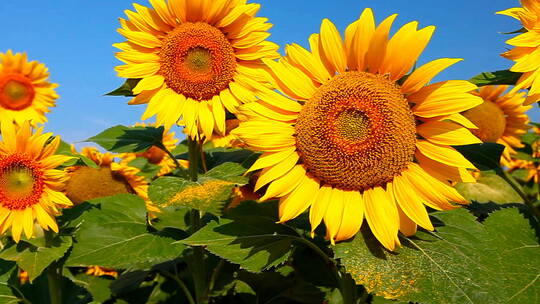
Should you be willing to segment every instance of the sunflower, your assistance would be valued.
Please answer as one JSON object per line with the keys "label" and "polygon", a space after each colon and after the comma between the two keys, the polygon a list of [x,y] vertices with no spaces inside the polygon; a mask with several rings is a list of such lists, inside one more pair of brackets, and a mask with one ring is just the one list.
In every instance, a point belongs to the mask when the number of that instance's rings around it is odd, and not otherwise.
{"label": "sunflower", "polygon": [[77,166],[69,168],[71,178],[66,187],[67,196],[76,204],[92,199],[124,193],[131,193],[136,194],[145,200],[148,212],[158,212],[159,210],[150,200],[148,194],[148,183],[144,176],[137,175],[141,172],[138,168],[115,162],[116,155],[108,152],[102,153],[93,147],[86,147],[82,149],[81,154],[87,157],[97,164],[100,168],[97,169],[84,166]]}
{"label": "sunflower", "polygon": [[99,266],[92,266],[88,267],[85,273],[88,275],[97,276],[97,277],[104,276],[110,276],[116,278],[118,277],[118,272],[112,268],[108,268]]}
{"label": "sunflower", "polygon": [[119,77],[141,79],[132,92],[137,95],[129,104],[148,104],[142,119],[146,119],[155,115],[158,125],[163,125],[168,129],[182,118],[188,133],[192,138],[211,137],[214,130],[221,134],[225,131],[225,110],[234,114],[240,104],[256,100],[247,80],[266,81],[261,58],[278,58],[277,45],[266,40],[271,24],[267,23],[268,18],[254,17],[260,8],[259,4],[246,4],[246,0],[149,0],[153,8],[134,4],[135,11],[125,10],[128,20],[120,19],[122,28],[118,30],[128,41],[114,45],[121,50],[115,57],[127,64],[116,67]]}
{"label": "sunflower", "polygon": [[68,177],[67,173],[56,168],[65,162],[72,159],[72,157],[54,154],[60,143],[60,137],[52,138],[52,133],[44,133],[41,127],[33,133],[30,124],[27,120],[17,127],[12,123],[5,122],[1,124],[2,141],[0,141],[0,233],[4,234],[10,227],[12,238],[18,243],[23,231],[27,238],[42,233],[42,229],[58,232],[58,227],[54,217],[59,213],[59,208],[71,206],[71,202],[62,192]]}
{"label": "sunflower", "polygon": [[7,53],[0,53],[0,121],[20,124],[27,120],[34,126],[38,123],[43,123],[47,121],[45,114],[51,111],[48,109],[55,106],[55,100],[59,97],[54,90],[58,85],[48,82],[49,73],[45,65],[35,61],[27,62],[27,54],[15,53],[8,49]]}
{"label": "sunflower", "polygon": [[425,85],[440,71],[460,60],[456,59],[439,59],[423,65],[405,77],[429,41],[434,30],[433,25],[417,31],[417,21],[406,24],[389,40],[389,32],[396,15],[392,15],[376,27],[372,10],[366,9],[358,20],[346,29],[344,42],[333,23],[326,19],[322,22],[321,33],[312,35],[309,40],[311,52],[295,44],[286,47],[287,56],[278,61],[264,60],[271,71],[274,84],[285,96],[259,85],[257,89],[258,102],[242,105],[238,116],[243,120],[233,133],[240,137],[249,147],[264,152],[249,170],[263,169],[254,190],[269,185],[261,201],[279,196],[279,214],[281,223],[294,218],[310,207],[309,216],[313,234],[316,227],[324,220],[331,243],[353,237],[360,228],[364,215],[374,234],[385,247],[392,250],[399,244],[398,230],[407,235],[414,234],[418,225],[429,230],[434,230],[424,205],[440,210],[456,208],[451,202],[462,204],[468,203],[451,185],[450,181],[474,181],[467,169],[475,167],[451,146],[477,143],[481,142],[467,128],[473,125],[459,113],[483,103],[480,98],[469,93],[477,87],[466,81],[452,80]]}
{"label": "sunflower", "polygon": [[[142,157],[147,159],[149,163],[162,167],[158,173],[158,176],[162,176],[167,174],[173,171],[176,165],[174,160],[170,157],[161,149],[155,146],[151,146],[148,150],[140,153],[125,153],[118,155],[122,159],[120,163],[128,167],[130,162],[134,160],[138,157]],[[168,151],[173,151],[176,147],[178,141],[175,137],[175,132],[170,131],[165,129],[163,133],[162,142]],[[148,126],[148,124],[138,123],[134,126]]]}
{"label": "sunflower", "polygon": [[515,62],[509,71],[523,73],[510,93],[514,93],[521,89],[525,89],[530,88],[530,90],[524,104],[528,105],[540,100],[540,19],[540,3],[536,0],[521,0],[522,7],[517,7],[497,12],[497,14],[506,15],[514,18],[518,20],[522,23],[525,32],[513,38],[506,41],[506,43],[516,47],[500,55]]}
{"label": "sunflower", "polygon": [[533,106],[522,106],[525,99],[525,93],[521,92],[517,93],[505,93],[509,86],[485,86],[473,93],[485,100],[482,104],[466,111],[461,114],[467,118],[478,127],[470,131],[484,142],[489,142],[503,144],[505,148],[501,162],[503,165],[507,165],[511,158],[511,154],[517,154],[513,148],[521,148],[525,146],[521,143],[520,137],[527,132],[528,128],[529,119],[526,113]]}
{"label": "sunflower", "polygon": [[236,147],[240,148],[245,146],[244,145],[237,136],[231,133],[239,124],[239,119],[229,119],[225,121],[226,126],[224,134],[220,134],[214,133],[211,142],[214,147],[225,147],[223,148],[232,147]]}

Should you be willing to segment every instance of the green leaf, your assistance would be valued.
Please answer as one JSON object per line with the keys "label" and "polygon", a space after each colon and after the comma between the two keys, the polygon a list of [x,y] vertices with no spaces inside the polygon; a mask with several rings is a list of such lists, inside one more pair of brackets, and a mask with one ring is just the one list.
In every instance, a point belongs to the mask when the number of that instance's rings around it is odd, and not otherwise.
{"label": "green leaf", "polygon": [[145,202],[136,195],[123,194],[89,201],[94,207],[82,215],[82,222],[75,235],[76,241],[65,265],[82,267],[96,265],[117,269],[132,268],[148,268],[155,264],[174,259],[180,255],[185,247],[179,244],[171,244],[174,240],[170,238],[147,232],[147,223]]}
{"label": "green leaf", "polygon": [[523,134],[521,137],[522,142],[527,143],[525,144],[531,145],[536,142],[539,141],[540,141],[540,135],[532,132],[530,132]]}
{"label": "green leaf", "polygon": [[189,227],[189,218],[191,209],[186,207],[180,206],[171,206],[167,207],[160,207],[160,213],[156,214],[156,218],[152,219],[152,226],[159,230],[163,230],[167,228],[174,228],[182,230],[187,231]]}
{"label": "green leaf", "polygon": [[93,301],[100,303],[102,303],[112,297],[112,293],[109,286],[113,280],[107,278],[90,275],[83,273],[79,273],[74,276],[71,279],[74,283],[80,286],[85,288],[92,296]]}
{"label": "green leaf", "polygon": [[120,87],[104,95],[109,96],[119,96],[134,97],[133,90],[141,79],[127,79]]}
{"label": "green leaf", "polygon": [[138,157],[127,164],[131,167],[139,168],[137,169],[141,170],[137,174],[137,175],[145,177],[147,181],[151,181],[158,174],[161,169],[161,166],[150,163],[147,158],[143,157]]}
{"label": "green leaf", "polygon": [[468,80],[472,83],[478,86],[495,85],[515,85],[519,78],[521,77],[522,73],[518,73],[507,70],[498,70],[500,71],[488,72],[483,72]]}
{"label": "green leaf", "polygon": [[13,292],[8,283],[8,281],[14,274],[17,270],[16,264],[10,261],[0,260],[0,304],[12,304],[19,303],[19,299]]}
{"label": "green leaf", "polygon": [[65,166],[83,166],[81,165],[88,166],[94,168],[99,168],[99,166],[92,161],[92,160],[85,156],[77,153],[74,153],[71,149],[71,145],[63,141],[60,141],[60,145],[55,153],[58,154],[72,156],[74,157],[74,159],[63,164]]}
{"label": "green leaf", "polygon": [[28,272],[29,280],[32,281],[42,273],[45,268],[53,262],[58,260],[64,256],[64,255],[72,245],[72,241],[71,237],[65,236],[58,236],[54,238],[50,247],[37,247],[25,242],[20,242],[9,247],[0,252],[0,259],[2,259],[16,262],[20,268]]}
{"label": "green leaf", "polygon": [[240,164],[232,162],[226,162],[213,168],[206,173],[201,176],[208,177],[218,179],[231,182],[240,185],[246,185],[249,181],[248,177],[240,176],[245,173],[247,169]]}
{"label": "green leaf", "polygon": [[205,149],[205,155],[206,161],[208,168],[213,168],[218,166],[224,163],[230,162],[237,163],[241,164],[246,169],[250,167],[256,160],[260,154],[249,150],[234,148],[212,148],[210,149]]}
{"label": "green leaf", "polygon": [[215,176],[220,176],[224,179],[218,179],[211,176],[201,175],[198,181],[194,182],[184,179],[176,177],[162,177],[152,182],[149,188],[149,196],[152,201],[157,204],[164,207],[173,206],[180,206],[197,209],[203,212],[208,212],[217,215],[221,215],[223,206],[228,202],[232,195],[232,189],[242,182],[248,182],[244,178],[236,176],[231,176],[219,170],[211,173]]}
{"label": "green leaf", "polygon": [[457,146],[453,147],[458,151],[481,171],[494,170],[500,170],[500,160],[502,153],[504,150],[504,146],[499,144],[493,143],[484,143],[480,144],[476,144]]}
{"label": "green leaf", "polygon": [[121,153],[126,152],[140,152],[148,149],[153,146],[162,146],[163,127],[158,127],[158,128],[149,126],[143,127],[128,127],[120,125],[117,125],[106,130],[97,135],[86,140],[88,142],[92,142],[96,143],[108,151]]}
{"label": "green leaf", "polygon": [[523,201],[517,192],[505,181],[501,177],[494,174],[482,174],[482,176],[478,179],[476,183],[459,183],[455,186],[459,193],[469,200],[476,201],[481,203],[494,202],[500,204],[513,203],[518,202],[522,203]]}
{"label": "green leaf", "polygon": [[247,216],[243,217],[238,217],[233,220],[220,218],[220,223],[212,222],[207,225],[185,240],[178,241],[184,244],[194,246],[203,246],[212,253],[233,263],[238,264],[245,269],[254,272],[258,272],[280,264],[287,260],[291,252],[291,246],[294,241],[299,239],[297,233],[291,228],[285,225],[276,224],[273,220],[264,217],[252,216]]}
{"label": "green leaf", "polygon": [[540,285],[537,281],[540,277],[540,260],[538,239],[531,225],[535,226],[539,224],[523,217],[515,207],[493,212],[483,223],[479,223],[476,218],[463,209],[432,214],[439,220],[436,233],[420,231],[413,237],[401,240],[403,246],[394,253],[386,251],[365,228],[351,241],[338,244],[334,252],[358,284],[363,284],[369,291],[381,296],[407,301],[425,303],[536,303],[540,292]]}

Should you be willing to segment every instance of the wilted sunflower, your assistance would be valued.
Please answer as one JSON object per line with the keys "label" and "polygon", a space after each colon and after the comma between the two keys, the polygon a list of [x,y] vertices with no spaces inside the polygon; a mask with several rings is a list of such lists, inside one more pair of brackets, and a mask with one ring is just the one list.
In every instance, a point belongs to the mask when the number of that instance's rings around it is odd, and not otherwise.
{"label": "wilted sunflower", "polygon": [[244,120],[234,132],[250,147],[265,152],[249,170],[263,169],[256,185],[256,189],[269,185],[262,200],[280,196],[279,214],[281,222],[292,219],[310,207],[310,220],[313,231],[324,219],[328,238],[333,242],[350,238],[358,231],[364,215],[374,234],[386,248],[393,250],[399,244],[398,229],[407,235],[414,234],[418,225],[429,230],[434,230],[424,204],[438,210],[455,208],[450,202],[467,203],[450,185],[450,181],[475,181],[466,169],[475,167],[451,146],[481,142],[465,128],[472,124],[459,113],[480,104],[482,99],[469,93],[477,87],[466,81],[452,80],[425,85],[438,73],[459,59],[439,59],[421,66],[404,79],[429,41],[434,29],[433,25],[417,31],[417,21],[406,24],[389,40],[390,26],[397,15],[392,15],[376,27],[372,11],[367,8],[358,20],[346,29],[344,42],[335,26],[327,19],[322,22],[321,33],[310,36],[311,52],[294,43],[286,48],[287,56],[279,61],[265,61],[271,70],[275,86],[290,98],[259,86],[258,96],[261,102],[245,104],[238,115]]}
{"label": "wilted sunflower", "polygon": [[52,133],[43,133],[42,128],[37,129],[34,135],[29,122],[23,122],[21,126],[17,127],[12,123],[3,122],[1,126],[2,141],[0,141],[0,233],[4,234],[10,227],[13,239],[18,243],[23,231],[28,239],[36,234],[36,229],[52,230],[58,233],[58,227],[55,220],[55,215],[59,214],[59,208],[71,206],[71,202],[62,192],[68,176],[64,171],[56,168],[73,157],[54,154],[60,143],[60,137],[52,138]]}
{"label": "wilted sunflower", "polygon": [[119,77],[142,79],[133,91],[137,96],[129,103],[134,104],[149,103],[142,119],[156,115],[158,125],[163,125],[168,129],[182,117],[188,134],[193,138],[198,138],[200,134],[210,139],[214,130],[221,134],[225,133],[225,109],[234,114],[240,104],[255,100],[252,90],[247,84],[247,79],[266,80],[261,68],[261,58],[278,58],[277,45],[265,40],[269,35],[268,30],[272,25],[266,22],[267,18],[255,17],[261,5],[252,3],[246,4],[246,0],[149,0],[153,8],[133,4],[136,12],[125,10],[128,20],[120,19],[122,28],[118,30],[128,41],[114,45],[122,51],[116,54],[117,58],[127,64],[116,67]]}
{"label": "wilted sunflower", "polygon": [[27,120],[33,125],[47,121],[45,114],[51,111],[48,109],[55,106],[55,101],[58,97],[54,89],[59,85],[48,82],[49,73],[45,65],[35,61],[27,62],[27,54],[15,53],[8,49],[7,53],[0,53],[0,122],[15,123],[20,124]]}
{"label": "wilted sunflower", "polygon": [[81,150],[81,154],[87,157],[97,164],[100,168],[97,169],[84,166],[78,166],[69,168],[71,178],[67,185],[66,190],[68,197],[76,204],[92,199],[124,193],[131,193],[136,194],[145,200],[148,211],[155,212],[160,211],[150,200],[148,196],[148,183],[143,176],[138,175],[140,169],[115,162],[116,155],[108,152],[102,153],[93,147],[86,147]]}
{"label": "wilted sunflower", "polygon": [[539,0],[521,0],[522,7],[517,7],[497,12],[497,14],[506,15],[512,17],[521,21],[525,32],[513,38],[506,41],[506,43],[515,47],[515,48],[503,53],[502,56],[515,62],[510,71],[523,73],[510,93],[514,93],[521,89],[525,89],[530,88],[530,90],[524,104],[528,105],[540,100],[540,5]]}
{"label": "wilted sunflower", "polygon": [[[134,160],[138,157],[142,157],[147,159],[149,163],[160,166],[161,168],[157,175],[161,176],[167,174],[174,170],[176,165],[173,159],[166,154],[163,150],[155,146],[151,146],[148,150],[138,153],[124,153],[119,155],[122,165],[129,166],[129,163]],[[175,132],[170,131],[165,129],[163,133],[162,142],[168,151],[173,151],[176,147],[178,141],[175,137]],[[139,123],[134,126],[147,126],[151,124],[149,124]]]}
{"label": "wilted sunflower", "polygon": [[512,148],[521,148],[524,146],[521,142],[520,136],[527,132],[529,119],[526,113],[533,106],[523,106],[523,102],[525,98],[525,93],[505,93],[509,86],[484,86],[474,93],[485,101],[480,105],[461,113],[478,127],[475,129],[471,129],[471,132],[484,142],[489,142],[502,144],[506,147],[503,154],[501,161],[503,165],[507,165],[511,155],[517,152]]}

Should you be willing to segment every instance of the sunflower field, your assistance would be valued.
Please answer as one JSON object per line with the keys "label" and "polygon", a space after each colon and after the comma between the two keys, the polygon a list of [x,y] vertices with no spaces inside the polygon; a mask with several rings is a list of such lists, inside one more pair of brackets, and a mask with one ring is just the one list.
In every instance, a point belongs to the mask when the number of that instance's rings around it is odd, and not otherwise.
{"label": "sunflower field", "polygon": [[269,31],[276,22],[260,14],[261,4],[251,0],[150,0],[127,8],[119,19],[114,72],[123,84],[105,95],[120,97],[133,108],[143,109],[140,121],[108,127],[81,142],[66,142],[47,128],[60,95],[45,63],[33,60],[38,54],[25,53],[16,45],[0,45],[0,303],[188,303],[261,303],[345,303],[435,303],[461,304],[540,303],[540,49],[540,0],[522,0],[497,13],[499,18],[514,18],[517,30],[482,24],[494,32],[508,30],[506,44],[494,51],[508,62],[495,71],[480,71],[471,79],[441,79],[438,75],[463,60],[444,53],[420,64],[419,59],[435,33],[435,27],[407,19],[400,27],[393,23],[399,15],[364,7],[358,18],[343,29],[328,19],[317,20],[321,29],[299,41],[283,45],[272,43]]}

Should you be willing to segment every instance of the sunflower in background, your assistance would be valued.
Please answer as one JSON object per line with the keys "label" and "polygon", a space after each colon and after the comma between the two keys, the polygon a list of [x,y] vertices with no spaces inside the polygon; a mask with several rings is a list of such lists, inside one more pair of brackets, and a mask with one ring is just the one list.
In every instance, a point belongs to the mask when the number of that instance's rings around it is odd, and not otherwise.
{"label": "sunflower in background", "polygon": [[182,118],[190,138],[198,139],[202,137],[211,138],[214,131],[220,134],[225,133],[225,123],[226,111],[234,114],[240,104],[255,101],[255,97],[249,80],[263,82],[266,78],[261,58],[278,58],[277,45],[266,40],[269,36],[268,29],[272,27],[267,18],[255,17],[261,5],[252,3],[246,4],[245,0],[236,1],[220,0],[150,0],[152,8],[134,4],[135,11],[125,10],[128,20],[120,19],[122,28],[118,30],[128,41],[114,45],[122,51],[115,56],[126,64],[116,67],[119,77],[141,79],[132,92],[137,95],[129,104],[148,104],[142,120],[156,115],[157,125],[164,125],[167,130]]}
{"label": "sunflower in background", "polygon": [[446,58],[433,61],[418,68],[405,78],[429,41],[434,30],[433,25],[417,30],[417,21],[406,24],[389,40],[389,32],[396,15],[392,15],[376,26],[371,9],[366,9],[358,20],[346,28],[344,41],[334,25],[327,18],[322,22],[320,34],[313,34],[309,40],[311,52],[295,44],[286,47],[287,56],[278,61],[264,60],[271,71],[273,83],[285,96],[252,82],[261,101],[243,105],[238,116],[243,120],[233,133],[243,140],[249,147],[264,153],[249,170],[263,169],[257,181],[256,190],[269,185],[261,201],[279,196],[279,214],[281,223],[293,219],[308,209],[313,235],[315,229],[324,220],[331,243],[352,237],[357,233],[365,217],[373,233],[386,248],[393,250],[399,243],[398,230],[407,235],[415,234],[418,225],[428,230],[434,229],[424,205],[441,211],[456,208],[451,202],[462,204],[469,203],[451,187],[451,181],[468,182],[475,181],[467,170],[475,167],[451,146],[479,143],[479,139],[466,128],[473,124],[459,113],[481,104],[482,99],[469,93],[477,87],[466,81],[451,80],[427,85],[434,76],[459,60]]}
{"label": "sunflower in background", "polygon": [[51,230],[58,233],[58,228],[55,218],[60,212],[60,208],[70,207],[72,203],[63,193],[64,187],[68,177],[66,171],[55,169],[73,157],[54,154],[60,143],[60,137],[52,137],[52,133],[44,133],[41,127],[33,133],[29,122],[23,122],[19,128],[12,123],[5,122],[0,125],[2,137],[0,144],[0,233],[4,234],[9,228],[14,242],[19,242],[23,231],[27,238],[31,239],[35,235],[42,235],[44,230]]}
{"label": "sunflower in background", "polygon": [[529,117],[525,112],[532,108],[532,106],[524,106],[525,93],[521,92],[515,93],[504,93],[508,90],[509,86],[504,85],[500,86],[485,86],[473,93],[483,99],[483,103],[462,113],[467,118],[478,128],[471,129],[471,132],[484,142],[498,143],[506,146],[501,159],[501,164],[507,166],[511,159],[511,155],[516,153],[515,148],[520,148],[524,147],[520,140],[521,135],[525,134],[529,128]]}
{"label": "sunflower in background", "polygon": [[514,93],[522,89],[531,88],[523,104],[528,105],[540,100],[540,19],[540,3],[536,0],[521,0],[522,7],[517,7],[497,12],[497,14],[506,15],[519,20],[522,24],[526,32],[506,41],[506,43],[516,47],[500,55],[515,62],[510,71],[523,73],[510,93]]}
{"label": "sunflower in background", "polygon": [[49,73],[45,65],[36,61],[28,62],[26,54],[18,53],[13,53],[10,49],[6,53],[0,53],[0,122],[21,124],[27,120],[34,126],[39,123],[43,123],[47,121],[45,114],[51,111],[48,109],[55,106],[55,100],[59,97],[54,90],[59,85],[48,82]]}
{"label": "sunflower in background", "polygon": [[67,195],[75,204],[79,204],[88,200],[125,193],[130,193],[138,195],[145,200],[148,212],[159,212],[159,208],[152,203],[148,196],[148,183],[144,177],[137,174],[141,171],[137,168],[128,166],[114,161],[117,156],[108,152],[102,153],[93,147],[85,147],[81,150],[81,154],[89,158],[99,166],[99,169],[85,166],[75,166],[67,169],[70,173],[70,179],[66,187],[66,191]]}
{"label": "sunflower in background", "polygon": [[[161,168],[157,175],[162,176],[167,174],[173,171],[176,166],[175,161],[165,152],[161,149],[155,146],[151,146],[148,150],[138,153],[123,153],[118,156],[121,158],[121,164],[125,166],[129,166],[129,163],[134,160],[138,157],[142,157],[147,159],[149,163],[160,166]],[[169,131],[171,130],[164,129],[162,140],[163,145],[165,146],[167,150],[172,152],[176,147],[178,141],[175,137],[175,132]],[[135,126],[154,126],[154,124],[137,123]],[[182,165],[185,165],[185,161],[179,160]],[[185,167],[187,168],[187,164]]]}

